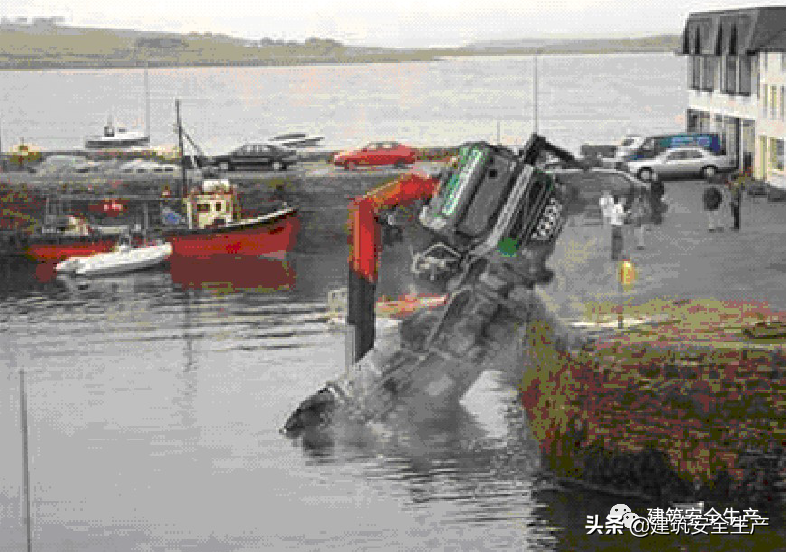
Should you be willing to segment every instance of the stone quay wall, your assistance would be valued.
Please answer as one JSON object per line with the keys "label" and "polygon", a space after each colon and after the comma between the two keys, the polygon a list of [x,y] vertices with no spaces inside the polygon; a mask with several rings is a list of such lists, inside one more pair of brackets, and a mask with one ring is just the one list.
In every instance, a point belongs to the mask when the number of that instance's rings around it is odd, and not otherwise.
{"label": "stone quay wall", "polygon": [[786,475],[786,352],[781,339],[786,333],[786,317],[769,312],[763,306],[718,304],[710,307],[697,302],[672,307],[669,320],[603,336],[575,351],[560,350],[552,328],[537,323],[530,328],[525,349],[527,367],[521,385],[521,397],[530,421],[531,434],[541,443],[544,465],[563,479],[619,493],[666,500],[708,499],[765,503],[780,499]]}

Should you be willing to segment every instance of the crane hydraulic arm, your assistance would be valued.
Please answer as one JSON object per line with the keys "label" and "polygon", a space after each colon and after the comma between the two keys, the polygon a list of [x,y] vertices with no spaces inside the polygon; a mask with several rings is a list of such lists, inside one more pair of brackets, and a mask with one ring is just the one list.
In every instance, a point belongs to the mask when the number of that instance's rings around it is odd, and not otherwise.
{"label": "crane hydraulic arm", "polygon": [[355,200],[351,206],[348,224],[350,233],[350,252],[348,272],[347,338],[351,340],[349,362],[355,362],[374,346],[375,334],[375,302],[376,284],[378,279],[379,261],[382,245],[380,225],[378,219],[383,210],[409,204],[416,201],[430,199],[440,181],[424,174],[412,173],[378,188]]}

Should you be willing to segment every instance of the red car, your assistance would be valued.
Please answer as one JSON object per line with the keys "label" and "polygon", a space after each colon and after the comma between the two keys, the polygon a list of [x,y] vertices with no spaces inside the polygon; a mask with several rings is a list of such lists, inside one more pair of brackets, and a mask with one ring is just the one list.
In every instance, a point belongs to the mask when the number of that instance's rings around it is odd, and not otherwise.
{"label": "red car", "polygon": [[402,167],[408,164],[413,164],[417,159],[417,150],[408,146],[395,142],[377,142],[371,143],[356,151],[343,152],[335,155],[333,161],[334,165],[343,167],[349,171],[359,166],[368,166],[391,165],[398,167]]}

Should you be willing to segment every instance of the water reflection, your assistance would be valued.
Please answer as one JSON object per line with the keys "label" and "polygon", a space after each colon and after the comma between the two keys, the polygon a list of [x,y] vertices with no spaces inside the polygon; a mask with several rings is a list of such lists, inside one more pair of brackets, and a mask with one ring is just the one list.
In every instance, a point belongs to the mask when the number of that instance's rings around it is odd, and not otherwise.
{"label": "water reflection", "polygon": [[172,281],[183,289],[189,289],[211,291],[218,293],[230,293],[236,291],[268,291],[289,290],[295,283],[295,271],[291,263],[286,260],[250,257],[216,256],[208,259],[197,259],[182,257],[174,257],[170,260]]}
{"label": "water reflection", "polygon": [[365,480],[393,486],[407,497],[403,508],[415,514],[428,512],[431,519],[427,524],[436,526],[446,524],[464,527],[468,524],[501,523],[516,531],[516,536],[509,535],[512,542],[526,542],[531,549],[552,549],[556,539],[552,524],[544,523],[541,512],[548,505],[537,497],[542,484],[538,445],[529,436],[523,411],[511,401],[510,391],[497,385],[494,376],[479,383],[472,393],[477,395],[472,402],[494,405],[494,413],[482,412],[474,405],[459,404],[442,418],[428,425],[411,425],[401,422],[359,427],[343,424],[328,436],[326,432],[311,432],[302,438],[303,450],[310,464],[326,468],[331,464],[344,465],[350,463],[358,465],[359,475]]}

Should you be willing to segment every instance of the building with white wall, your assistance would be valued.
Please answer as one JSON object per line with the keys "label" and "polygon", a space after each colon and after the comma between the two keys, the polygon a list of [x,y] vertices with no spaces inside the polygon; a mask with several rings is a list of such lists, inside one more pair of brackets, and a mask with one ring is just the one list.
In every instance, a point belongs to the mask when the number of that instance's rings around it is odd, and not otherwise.
{"label": "building with white wall", "polygon": [[784,142],[786,131],[786,6],[713,11],[691,13],[686,21],[679,54],[688,56],[688,69],[687,73],[689,94],[686,122],[688,132],[718,132],[728,154],[736,159],[741,170],[750,170],[759,178],[770,180],[783,180],[786,188],[786,173],[784,169]]}

